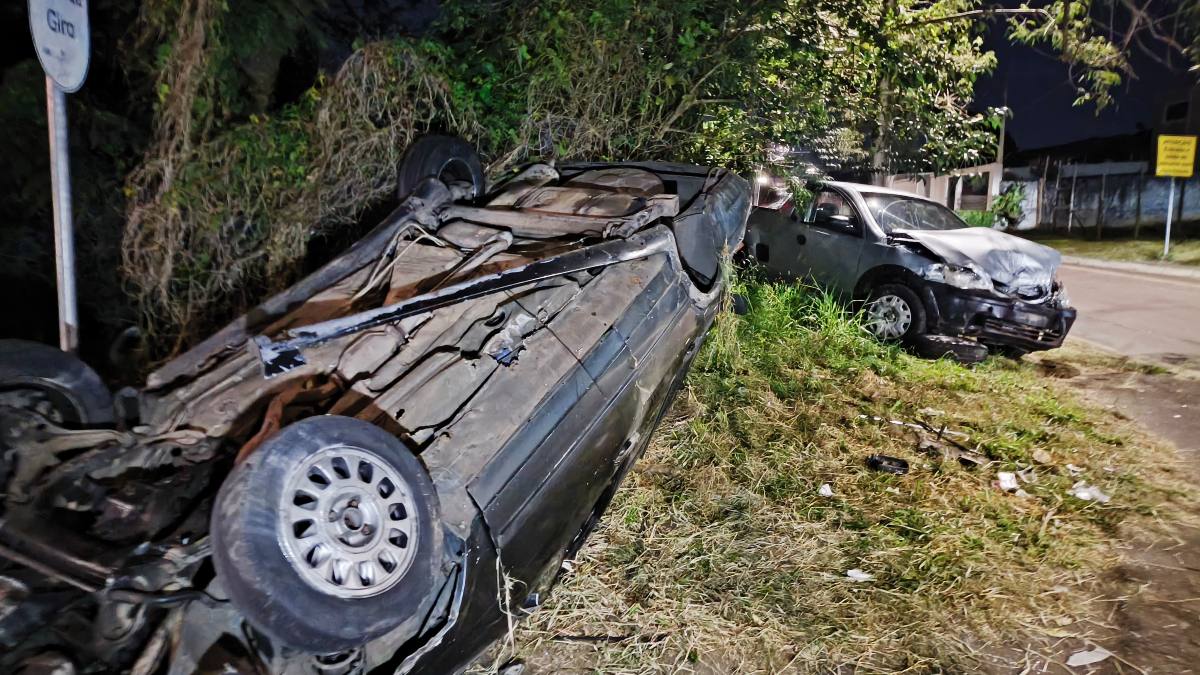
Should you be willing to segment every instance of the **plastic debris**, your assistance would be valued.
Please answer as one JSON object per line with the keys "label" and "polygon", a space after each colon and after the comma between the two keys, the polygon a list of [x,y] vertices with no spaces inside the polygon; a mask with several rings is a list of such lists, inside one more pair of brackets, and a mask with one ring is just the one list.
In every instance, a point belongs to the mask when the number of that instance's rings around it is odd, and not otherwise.
{"label": "plastic debris", "polygon": [[853,581],[858,582],[874,581],[874,576],[857,568],[847,570],[846,576]]}
{"label": "plastic debris", "polygon": [[1081,475],[1084,471],[1084,469],[1073,464],[1067,464],[1066,467],[1068,471],[1071,476],[1077,476]]}
{"label": "plastic debris", "polygon": [[1095,501],[1102,504],[1109,503],[1111,498],[1097,487],[1084,481],[1079,481],[1074,484],[1068,494],[1084,501]]}
{"label": "plastic debris", "polygon": [[868,457],[866,461],[868,467],[874,470],[897,475],[903,475],[908,473],[909,469],[909,465],[907,461],[899,458],[878,454],[873,454]]}
{"label": "plastic debris", "polygon": [[1077,667],[1090,665],[1101,662],[1111,657],[1112,653],[1101,647],[1097,646],[1092,649],[1078,651],[1070,655],[1066,663],[1068,667]]}
{"label": "plastic debris", "polygon": [[1019,489],[1016,474],[1012,472],[1002,472],[997,472],[997,485],[1002,491],[1009,492],[1014,492]]}
{"label": "plastic debris", "polygon": [[831,484],[827,483],[823,483],[818,490],[818,494],[823,497],[833,497],[833,490]]}

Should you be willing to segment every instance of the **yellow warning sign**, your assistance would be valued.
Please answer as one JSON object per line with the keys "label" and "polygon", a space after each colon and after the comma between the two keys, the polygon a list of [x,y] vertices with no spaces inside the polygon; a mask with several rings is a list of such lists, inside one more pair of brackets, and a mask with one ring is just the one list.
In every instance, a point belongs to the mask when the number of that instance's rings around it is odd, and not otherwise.
{"label": "yellow warning sign", "polygon": [[1194,171],[1197,137],[1192,135],[1159,135],[1158,139],[1156,169],[1156,176],[1163,177],[1171,177],[1190,178]]}

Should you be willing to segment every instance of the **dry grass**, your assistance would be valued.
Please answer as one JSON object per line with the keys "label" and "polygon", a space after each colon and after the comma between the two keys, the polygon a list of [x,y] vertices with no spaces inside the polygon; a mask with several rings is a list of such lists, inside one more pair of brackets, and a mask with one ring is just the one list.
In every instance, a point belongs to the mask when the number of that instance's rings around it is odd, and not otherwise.
{"label": "dry grass", "polygon": [[212,117],[214,70],[210,62],[219,35],[218,6],[213,0],[189,0],[182,5],[177,37],[159,86],[164,95],[157,114],[156,141],[128,181],[129,208],[123,241],[123,271],[158,354],[170,355],[244,309],[265,291],[281,289],[297,277],[310,238],[356,222],[367,210],[393,197],[401,155],[416,136],[434,127],[471,138],[481,133],[471,118],[453,113],[451,86],[436,66],[405,42],[375,42],[355,52],[330,79],[321,79],[301,100],[273,117],[257,117],[215,131]]}
{"label": "dry grass", "polygon": [[1192,239],[1172,242],[1170,252],[1165,260],[1162,257],[1163,239],[1115,239],[1099,241],[1070,238],[1060,238],[1042,239],[1038,238],[1038,242],[1057,249],[1066,255],[1070,255],[1118,261],[1143,262],[1164,262],[1187,265],[1200,265],[1200,240]]}
{"label": "dry grass", "polygon": [[[994,359],[972,370],[946,362],[925,362],[873,342],[831,299],[776,285],[750,284],[751,312],[743,317],[723,315],[674,410],[580,558],[544,608],[516,631],[516,652],[538,672],[658,673],[663,672],[972,672],[984,667],[977,654],[1050,630],[1091,611],[1085,589],[1116,561],[1115,532],[1122,522],[1172,517],[1183,489],[1174,477],[1172,451],[1147,439],[1107,412],[1085,406],[1033,364]],[[885,420],[916,421],[965,433],[962,443],[988,456],[989,464],[971,468],[944,454],[956,449],[933,433],[894,425]],[[863,464],[871,452],[907,458],[913,470],[902,478],[873,472]],[[1029,470],[1022,497],[994,488],[997,471]],[[1107,506],[1066,495],[1079,479],[1096,484],[1113,498]],[[859,568],[875,580],[855,583],[845,574]],[[818,494],[822,483],[831,484],[833,497]]]}

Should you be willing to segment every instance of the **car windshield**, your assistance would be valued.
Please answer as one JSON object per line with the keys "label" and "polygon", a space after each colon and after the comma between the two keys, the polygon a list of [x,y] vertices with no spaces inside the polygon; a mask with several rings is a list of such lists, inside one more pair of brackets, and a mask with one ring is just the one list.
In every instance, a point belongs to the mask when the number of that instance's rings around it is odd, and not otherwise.
{"label": "car windshield", "polygon": [[877,193],[864,193],[863,196],[868,208],[879,225],[887,234],[897,230],[949,230],[969,227],[966,223],[950,210],[936,203],[900,195]]}

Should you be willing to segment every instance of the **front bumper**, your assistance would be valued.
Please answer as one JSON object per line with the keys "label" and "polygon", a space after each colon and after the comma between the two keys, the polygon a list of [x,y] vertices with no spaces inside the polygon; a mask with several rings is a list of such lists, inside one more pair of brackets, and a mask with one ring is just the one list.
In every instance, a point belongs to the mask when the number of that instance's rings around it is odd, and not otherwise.
{"label": "front bumper", "polygon": [[1067,307],[1056,307],[973,293],[942,284],[932,282],[929,286],[935,302],[938,316],[937,329],[940,333],[973,337],[986,344],[1009,346],[1029,351],[1051,349],[1060,347],[1076,318],[1076,309]]}

